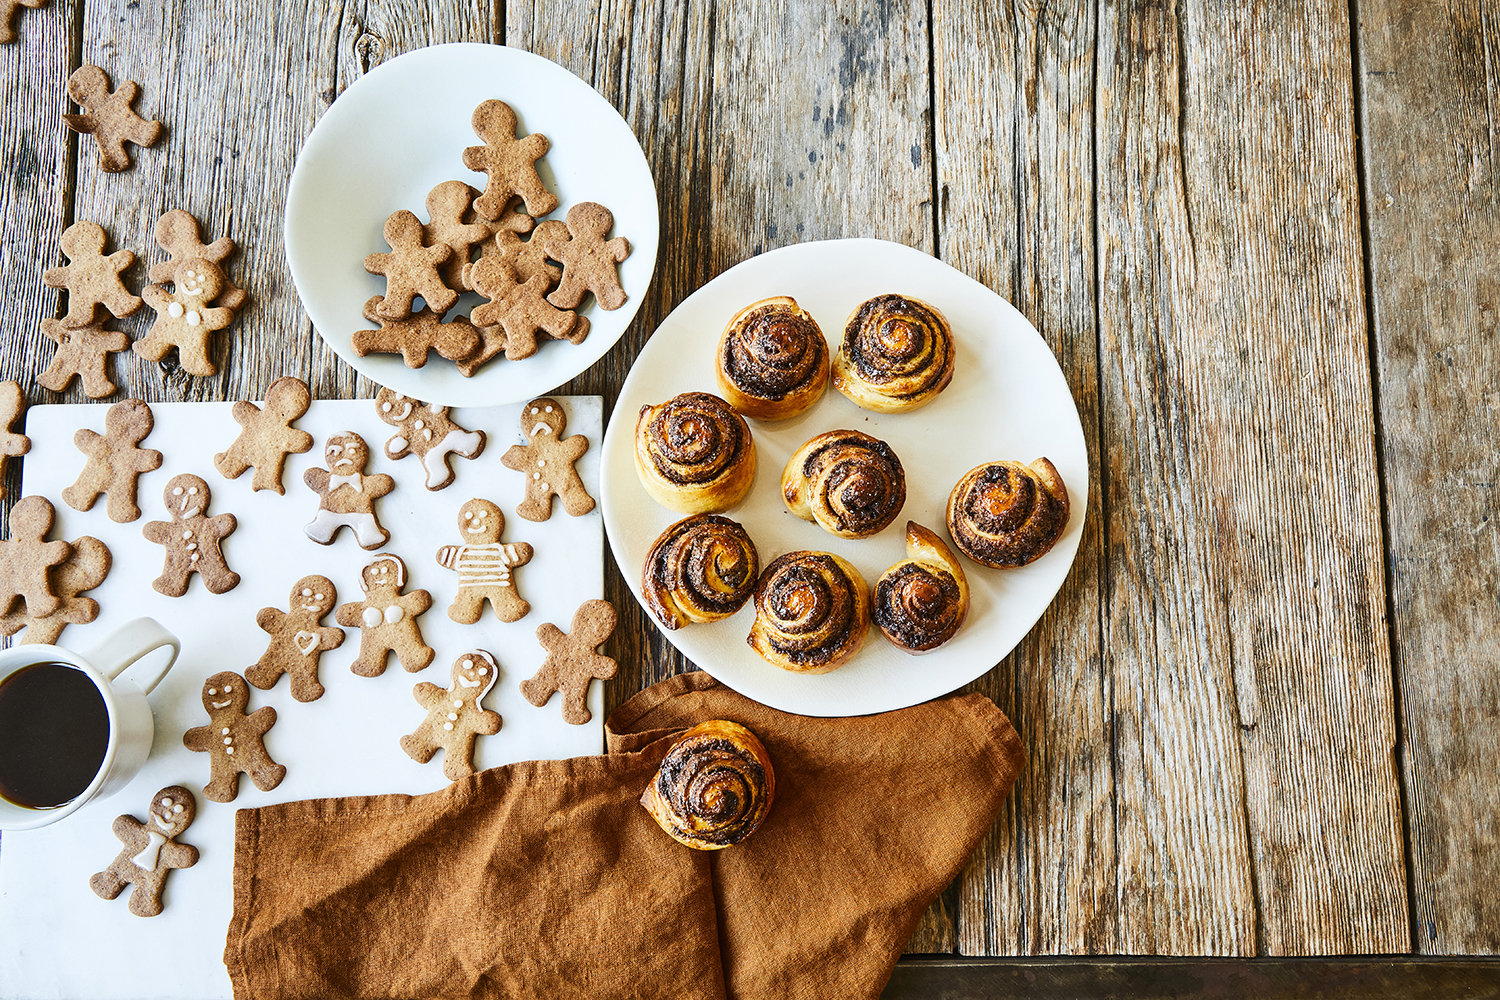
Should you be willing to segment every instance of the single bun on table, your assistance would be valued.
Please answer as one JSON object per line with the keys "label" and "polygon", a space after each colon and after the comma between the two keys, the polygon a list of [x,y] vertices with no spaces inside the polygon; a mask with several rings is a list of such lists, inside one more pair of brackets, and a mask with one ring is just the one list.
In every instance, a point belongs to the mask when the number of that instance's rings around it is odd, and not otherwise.
{"label": "single bun on table", "polygon": [[685,846],[698,850],[718,850],[740,842],[753,833],[765,819],[774,799],[775,779],[771,761],[762,743],[751,731],[733,721],[717,720],[699,724],[683,734],[670,750],[639,801],[666,833]]}
{"label": "single bun on table", "polygon": [[832,380],[835,387],[857,405],[877,412],[899,412],[914,409],[930,402],[950,384],[954,371],[955,346],[951,329],[941,311],[918,299],[888,293],[871,299],[856,308],[846,323],[842,344],[832,363]]}
{"label": "single bun on table", "polygon": [[748,417],[771,421],[789,418],[804,412],[821,398],[829,384],[830,356],[826,338],[815,320],[792,297],[778,296],[755,302],[739,311],[728,323],[717,346],[716,371],[721,394],[737,411]]}
{"label": "single bun on table", "polygon": [[1015,461],[994,461],[977,466],[960,479],[949,495],[946,519],[950,536],[961,552],[976,562],[994,568],[1010,568],[1028,565],[1049,551],[1067,528],[1070,510],[1067,488],[1052,463],[1044,457],[1027,466]]}
{"label": "single bun on table", "polygon": [[906,527],[906,559],[890,567],[877,579],[872,596],[872,619],[883,635],[895,646],[913,654],[925,653],[949,641],[963,625],[969,610],[969,588],[960,561],[933,531],[908,520]]}
{"label": "single bun on table", "polygon": [[889,445],[869,435],[853,430],[833,430],[815,437],[796,451],[787,462],[781,477],[782,495],[788,509],[800,519],[814,522],[831,533],[846,538],[865,538],[877,533],[893,522],[906,502],[906,484],[903,466]]}
{"label": "single bun on table", "polygon": [[635,429],[635,455],[637,472],[644,489],[660,504],[683,514],[716,513],[730,509],[745,497],[753,481],[756,464],[755,446],[747,423],[726,401],[708,392],[684,392],[656,406],[642,406]]}
{"label": "single bun on table", "polygon": [[756,616],[746,642],[768,663],[790,672],[814,674],[831,672],[848,662],[862,647],[869,625],[869,592],[864,580],[851,564],[830,552],[794,551],[777,558],[762,571],[754,596]]}
{"label": "single bun on table", "polygon": [[656,540],[646,558],[642,576],[642,594],[651,613],[663,627],[674,630],[688,624],[717,621],[735,614],[751,596],[759,575],[758,550],[742,525],[722,515],[701,514],[688,517],[668,527]]}

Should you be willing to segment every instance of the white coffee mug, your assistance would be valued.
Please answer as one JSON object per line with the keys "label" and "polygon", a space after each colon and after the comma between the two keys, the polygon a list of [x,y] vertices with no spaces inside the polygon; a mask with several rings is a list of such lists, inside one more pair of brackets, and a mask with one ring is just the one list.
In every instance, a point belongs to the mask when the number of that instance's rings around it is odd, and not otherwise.
{"label": "white coffee mug", "polygon": [[[58,806],[28,807],[0,797],[0,830],[29,830],[57,822],[95,798],[105,798],[128,784],[146,761],[154,739],[154,721],[147,697],[175,662],[180,650],[179,640],[151,618],[140,617],[121,626],[90,651],[80,654],[55,645],[27,644],[0,651],[0,687],[16,671],[40,663],[63,663],[85,674],[97,688],[107,710],[109,729],[104,759],[89,785],[74,798]],[[135,679],[120,676],[132,665],[156,649],[170,647],[164,663],[154,665],[143,663],[140,670],[148,677],[142,685]]]}

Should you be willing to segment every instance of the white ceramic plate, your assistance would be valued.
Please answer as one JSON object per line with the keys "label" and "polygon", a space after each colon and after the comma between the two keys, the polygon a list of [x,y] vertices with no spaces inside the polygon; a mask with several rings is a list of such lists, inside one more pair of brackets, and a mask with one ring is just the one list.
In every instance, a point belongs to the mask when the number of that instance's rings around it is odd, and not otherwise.
{"label": "white ceramic plate", "polygon": [[[907,414],[878,414],[857,407],[833,388],[806,414],[783,423],[749,422],[759,455],[756,480],[747,499],[727,515],[743,524],[757,545],[762,564],[797,548],[831,551],[853,562],[870,586],[886,568],[904,558],[904,523],[912,519],[945,537],[946,496],[962,474],[985,461],[1051,459],[1069,488],[1072,515],[1065,534],[1048,554],[1023,569],[991,570],[961,557],[971,588],[971,610],[965,626],[949,644],[919,657],[897,650],[873,626],[862,651],[845,667],[816,677],[785,672],[764,662],[745,642],[753,617],[753,601],[726,620],[662,633],[696,665],[734,689],[776,709],[813,716],[861,715],[905,707],[948,693],[991,669],[1022,639],[1050,603],[1068,573],[1080,540],[1088,491],[1088,459],[1079,416],[1060,368],[1043,339],[1022,315],[993,291],[923,252],[893,243],[860,239],[801,244],[766,253],[729,269],[681,303],[658,327],[639,355],[619,394],[605,439],[601,486],[605,525],[615,559],[639,601],[641,568],[657,535],[682,516],[654,502],[640,485],[633,461],[633,432],[639,409],[691,389],[717,393],[713,353],[723,328],[739,308],[771,295],[790,295],[814,316],[836,351],[847,317],[858,304],[880,293],[915,295],[943,311],[958,341],[954,381],[934,402]],[[860,430],[890,443],[907,474],[907,504],[892,526],[866,540],[843,540],[786,512],[779,493],[779,474],[792,453],[813,436],[839,427]]]}
{"label": "white ceramic plate", "polygon": [[[493,405],[525,400],[548,391],[590,367],[618,340],[642,301],[652,277],[659,238],[659,216],[653,177],[635,135],[613,107],[586,83],[557,64],[522,50],[485,44],[447,44],[410,52],[383,64],[353,83],[324,114],[300,151],[289,187],[284,230],[287,256],[297,291],[317,331],[337,354],[363,375],[412,397],[452,405]],[[503,100],[518,113],[520,133],[542,132],[552,148],[538,164],[542,179],[561,201],[549,218],[562,218],[569,206],[586,200],[604,204],[616,217],[612,236],[627,236],[633,251],[618,271],[628,299],[620,310],[604,311],[589,297],[584,313],[591,319],[591,334],[581,345],[549,340],[525,361],[493,360],[465,379],[452,364],[433,355],[422,369],[408,369],[398,354],[372,354],[360,359],[351,348],[353,331],[374,326],[360,314],[365,301],[384,292],[384,279],[363,270],[365,255],[388,250],[381,231],[388,215],[404,207],[426,222],[427,192],[443,181],[459,178],[482,192],[486,178],[463,167],[463,149],[482,144],[470,126],[474,107],[491,97]],[[482,299],[468,294],[455,308],[464,312]]]}

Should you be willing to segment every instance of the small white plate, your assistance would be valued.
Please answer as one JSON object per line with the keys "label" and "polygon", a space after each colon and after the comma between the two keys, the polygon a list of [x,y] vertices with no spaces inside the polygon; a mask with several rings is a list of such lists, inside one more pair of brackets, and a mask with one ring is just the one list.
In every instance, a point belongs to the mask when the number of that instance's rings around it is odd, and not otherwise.
{"label": "small white plate", "polygon": [[[789,550],[810,549],[834,552],[852,562],[869,584],[905,555],[904,526],[911,519],[946,536],[945,517],[947,494],[964,473],[985,461],[1051,459],[1068,486],[1072,513],[1066,532],[1051,551],[1028,567],[994,570],[961,558],[971,589],[971,610],[964,627],[948,644],[920,657],[901,652],[872,627],[861,652],[845,667],[816,677],[789,673],[767,664],[745,643],[754,615],[752,601],[729,619],[662,632],[690,661],[735,690],[776,709],[812,716],[862,715],[909,706],[947,693],[987,672],[1008,654],[1045,611],[1068,573],[1081,537],[1088,487],[1088,458],[1079,416],[1062,372],[1044,340],[1022,315],[993,291],[924,252],[884,241],[859,239],[806,243],[769,252],[731,268],[686,299],[663,321],[643,348],[621,389],[605,438],[601,485],[605,526],[614,556],[639,601],[641,568],[657,535],[682,516],[654,502],[640,485],[633,459],[634,428],[639,410],[691,389],[718,393],[713,355],[724,326],[741,307],[772,295],[790,295],[816,319],[836,352],[847,317],[858,304],[880,293],[913,295],[939,308],[951,323],[958,347],[953,383],[932,403],[907,414],[878,414],[857,407],[833,388],[806,414],[785,422],[748,421],[759,453],[756,480],[747,499],[726,515],[743,524],[757,545],[763,566]],[[902,460],[907,479],[907,504],[891,526],[869,539],[843,540],[787,512],[779,494],[779,474],[792,453],[816,434],[839,428],[856,429],[888,442]]]}
{"label": "small white plate", "polygon": [[[545,58],[510,47],[466,43],[434,46],[405,54],[382,64],[352,84],[325,113],[303,145],[290,181],[284,227],[287,257],[298,294],[318,333],[343,360],[375,382],[422,400],[458,406],[520,402],[553,389],[590,367],[619,339],[644,298],[653,273],[659,238],[659,216],[654,181],[635,134],[611,105],[580,78]],[[374,327],[361,316],[365,301],[384,292],[384,279],[363,270],[365,255],[388,250],[381,231],[388,215],[404,207],[426,222],[425,200],[432,187],[455,178],[483,191],[487,178],[464,167],[463,149],[482,143],[470,126],[476,105],[491,98],[504,100],[518,113],[520,135],[539,131],[550,139],[551,149],[538,164],[543,181],[561,202],[549,218],[562,218],[571,205],[590,200],[609,207],[616,221],[611,235],[629,238],[633,250],[618,272],[628,299],[619,310],[605,311],[589,298],[590,335],[581,345],[545,340],[533,357],[513,362],[497,357],[467,379],[450,362],[432,355],[425,367],[410,370],[396,354],[355,355],[351,343],[354,330]],[[456,308],[484,301],[470,294]]]}

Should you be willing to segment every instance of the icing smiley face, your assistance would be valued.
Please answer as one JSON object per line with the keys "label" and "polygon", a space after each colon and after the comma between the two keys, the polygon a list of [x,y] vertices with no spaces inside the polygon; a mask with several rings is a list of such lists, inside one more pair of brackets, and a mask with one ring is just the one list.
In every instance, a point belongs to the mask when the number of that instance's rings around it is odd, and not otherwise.
{"label": "icing smiley face", "polygon": [[248,685],[237,673],[226,671],[213,675],[205,682],[202,692],[202,704],[211,717],[227,711],[242,713],[248,702],[249,696]]}
{"label": "icing smiley face", "polygon": [[476,498],[469,501],[461,508],[458,518],[458,525],[465,544],[489,544],[497,542],[504,529],[505,519],[499,507],[490,501]]}
{"label": "icing smiley face", "polygon": [[407,419],[411,414],[417,402],[388,388],[382,388],[377,395],[377,402],[378,410],[382,420],[393,425],[398,425]]}
{"label": "icing smiley face", "polygon": [[361,573],[362,587],[366,593],[397,593],[405,585],[406,569],[404,562],[398,557],[393,555],[384,555],[368,564]]}
{"label": "icing smiley face", "polygon": [[521,419],[521,429],[528,440],[550,437],[555,439],[559,437],[566,423],[566,418],[560,406],[554,401],[546,399],[538,399],[527,405],[523,411]]}
{"label": "icing smiley face", "polygon": [[308,612],[314,619],[322,618],[332,610],[336,599],[335,588],[327,578],[319,575],[309,575],[298,581],[292,589],[288,605],[292,610]]}
{"label": "icing smiley face", "polygon": [[367,444],[358,434],[351,432],[343,432],[330,438],[325,448],[325,457],[329,470],[335,475],[346,476],[364,472],[369,453]]}
{"label": "icing smiley face", "polygon": [[173,838],[181,834],[195,820],[196,802],[191,792],[180,786],[170,786],[157,792],[149,809],[148,828],[168,838]]}
{"label": "icing smiley face", "polygon": [[184,520],[201,514],[207,509],[211,499],[211,492],[206,482],[196,475],[184,474],[174,477],[166,486],[163,493],[163,502],[174,520]]}
{"label": "icing smiley face", "polygon": [[476,702],[484,696],[496,681],[498,673],[497,664],[487,652],[480,650],[475,650],[461,656],[454,664],[453,670],[455,706],[465,700]]}

